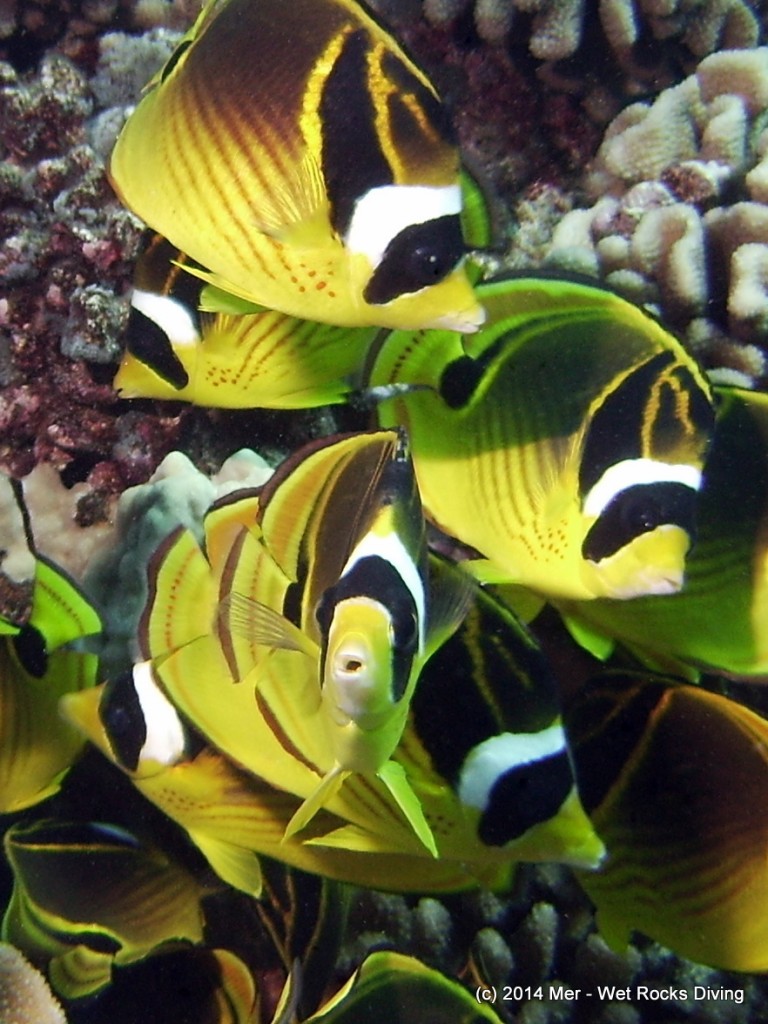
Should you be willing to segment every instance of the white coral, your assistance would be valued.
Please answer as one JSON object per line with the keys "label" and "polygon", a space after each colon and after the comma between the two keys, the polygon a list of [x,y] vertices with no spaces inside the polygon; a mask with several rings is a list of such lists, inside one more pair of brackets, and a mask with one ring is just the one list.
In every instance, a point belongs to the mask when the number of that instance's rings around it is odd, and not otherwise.
{"label": "white coral", "polygon": [[[434,24],[446,24],[474,7],[475,25],[481,37],[492,43],[501,41],[513,25],[516,12],[533,15],[528,47],[533,55],[544,60],[555,60],[570,57],[582,43],[584,23],[591,8],[596,9],[606,38],[613,51],[621,58],[629,52],[642,33],[659,40],[677,37],[698,57],[722,47],[747,48],[756,45],[759,37],[759,24],[755,9],[759,6],[756,0],[473,0],[423,0],[424,15]],[[401,6],[393,0],[373,0],[373,6],[379,8]]]}
{"label": "white coral", "polygon": [[4,1024],[66,1024],[66,1018],[60,1005],[54,997],[44,978],[24,957],[14,946],[0,942],[0,1021]]}
{"label": "white coral", "polygon": [[[554,233],[546,261],[553,266],[594,272],[633,298],[655,303],[680,326],[711,311],[713,303],[727,313],[729,332],[743,342],[768,340],[768,127],[768,46],[750,51],[721,52],[703,59],[694,75],[664,92],[652,103],[634,103],[621,112],[608,127],[595,160],[584,176],[585,188],[597,200],[590,209],[576,209],[566,215]],[[715,205],[726,193],[726,185],[748,199],[729,205]],[[716,351],[730,358],[721,344]]]}

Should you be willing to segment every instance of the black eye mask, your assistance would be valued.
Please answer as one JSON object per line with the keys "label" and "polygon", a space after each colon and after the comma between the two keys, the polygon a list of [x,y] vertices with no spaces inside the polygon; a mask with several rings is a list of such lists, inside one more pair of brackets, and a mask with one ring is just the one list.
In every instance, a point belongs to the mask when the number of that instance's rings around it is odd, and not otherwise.
{"label": "black eye mask", "polygon": [[386,249],[364,292],[364,299],[371,304],[385,304],[403,294],[415,292],[440,282],[457,266],[465,251],[459,216],[455,214],[437,218],[405,228],[392,239]]}
{"label": "black eye mask", "polygon": [[698,492],[693,488],[677,482],[660,482],[630,486],[614,496],[593,525],[582,544],[582,554],[586,559],[597,562],[614,554],[642,534],[665,524],[681,526],[694,540],[696,507]]}

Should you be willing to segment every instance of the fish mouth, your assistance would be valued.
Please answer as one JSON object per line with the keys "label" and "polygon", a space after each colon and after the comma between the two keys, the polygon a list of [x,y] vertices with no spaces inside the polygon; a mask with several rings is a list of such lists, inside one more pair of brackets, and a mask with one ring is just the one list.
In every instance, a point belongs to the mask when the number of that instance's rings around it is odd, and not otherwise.
{"label": "fish mouth", "polygon": [[455,331],[462,334],[476,333],[486,320],[486,312],[484,307],[479,304],[455,314],[449,314],[435,319],[431,325],[431,329],[441,329]]}

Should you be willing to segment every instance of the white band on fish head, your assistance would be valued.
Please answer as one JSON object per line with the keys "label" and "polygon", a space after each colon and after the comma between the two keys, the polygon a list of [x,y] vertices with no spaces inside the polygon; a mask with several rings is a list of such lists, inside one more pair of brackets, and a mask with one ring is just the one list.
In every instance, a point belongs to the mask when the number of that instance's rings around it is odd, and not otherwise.
{"label": "white band on fish head", "polygon": [[357,200],[344,241],[349,251],[367,256],[373,268],[378,266],[390,242],[403,230],[411,226],[447,216],[459,215],[462,205],[461,189],[458,185],[435,187],[425,186],[387,185],[372,188]]}
{"label": "white band on fish head", "polygon": [[586,495],[583,504],[584,515],[597,518],[617,495],[631,487],[657,483],[678,483],[695,491],[700,489],[702,478],[701,470],[691,464],[673,464],[645,458],[623,460],[609,467]]}

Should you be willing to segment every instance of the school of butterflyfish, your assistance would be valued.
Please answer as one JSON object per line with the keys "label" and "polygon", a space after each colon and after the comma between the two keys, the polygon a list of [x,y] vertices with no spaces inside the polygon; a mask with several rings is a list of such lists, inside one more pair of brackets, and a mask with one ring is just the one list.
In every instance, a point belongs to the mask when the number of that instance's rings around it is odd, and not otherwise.
{"label": "school of butterflyfish", "polygon": [[[77,583],[40,554],[18,488],[2,487],[29,533],[30,600],[0,621],[0,803],[9,816],[47,800],[38,818],[13,819],[3,841],[14,884],[2,935],[44,965],[55,990],[69,1001],[109,991],[122,971],[181,946],[212,978],[205,1020],[252,1021],[259,988],[241,950],[206,946],[210,895],[224,892],[262,907],[276,891],[264,867],[281,861],[287,874],[403,892],[449,892],[483,884],[503,891],[520,860],[571,864],[596,907],[598,928],[619,949],[636,929],[701,963],[741,971],[768,970],[768,721],[728,693],[727,677],[756,682],[768,674],[768,397],[735,389],[715,388],[680,342],[649,314],[594,283],[531,274],[478,282],[467,245],[485,241],[488,216],[460,162],[435,88],[382,27],[354,0],[211,0],[126,122],[109,169],[117,193],[151,228],[136,273],[126,353],[115,382],[123,396],[181,400],[214,407],[302,408],[363,397],[379,425],[314,441],[287,457],[262,489],[236,489],[210,506],[199,529],[172,527],[146,566],[148,593],[125,669],[104,680],[98,666],[100,619]],[[390,986],[410,983],[459,1012],[463,990],[415,963],[376,961],[327,1005],[328,1019],[346,1021]],[[176,837],[167,849],[141,820],[112,822],[67,796],[70,777],[99,766]],[[585,682],[559,678],[535,636],[542,606],[556,609],[574,639],[608,665]],[[298,1019],[296,952],[284,951],[286,986],[274,1021]]]}

